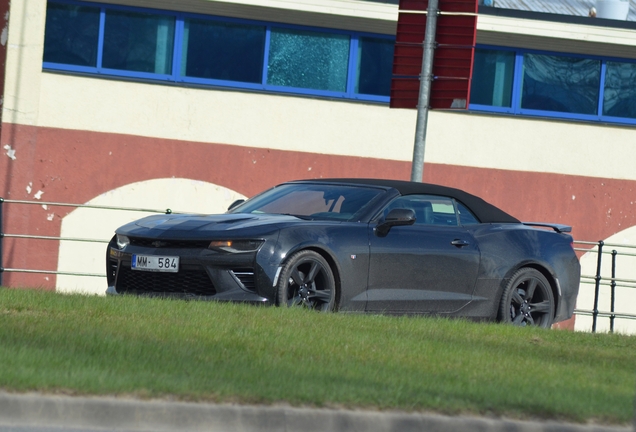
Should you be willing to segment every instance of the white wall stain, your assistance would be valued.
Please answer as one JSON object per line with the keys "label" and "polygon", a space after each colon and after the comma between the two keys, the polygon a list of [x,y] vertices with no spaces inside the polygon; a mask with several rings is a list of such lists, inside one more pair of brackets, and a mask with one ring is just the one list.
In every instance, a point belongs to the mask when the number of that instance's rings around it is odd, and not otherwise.
{"label": "white wall stain", "polygon": [[1,34],[0,35],[0,43],[2,46],[6,46],[8,39],[8,26],[5,26],[2,30]]}
{"label": "white wall stain", "polygon": [[44,192],[42,190],[38,190],[38,191],[35,195],[34,193],[34,198],[39,200]]}
{"label": "white wall stain", "polygon": [[16,156],[15,153],[16,153],[15,149],[12,149],[11,146],[5,144],[4,149],[7,150],[6,155],[13,160],[16,160]]}
{"label": "white wall stain", "polygon": [[27,194],[30,194],[32,190],[32,182],[29,182],[29,183],[26,187]]}
{"label": "white wall stain", "polygon": [[43,204],[42,207],[45,211],[46,210],[48,209],[48,206],[45,204]]}
{"label": "white wall stain", "polygon": [[52,213],[47,215],[47,220],[49,221],[53,221],[55,215],[53,214],[55,213]]}

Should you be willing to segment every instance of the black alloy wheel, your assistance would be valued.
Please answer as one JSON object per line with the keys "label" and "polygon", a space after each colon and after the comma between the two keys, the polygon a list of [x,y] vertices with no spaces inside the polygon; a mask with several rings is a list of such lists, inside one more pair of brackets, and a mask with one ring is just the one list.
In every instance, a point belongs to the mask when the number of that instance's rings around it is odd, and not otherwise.
{"label": "black alloy wheel", "polygon": [[510,323],[517,326],[535,326],[543,328],[550,328],[553,322],[555,307],[553,294],[549,283],[543,274],[534,268],[522,268],[513,275],[503,292],[498,317],[501,322]]}
{"label": "black alloy wheel", "polygon": [[335,309],[335,297],[336,292],[334,275],[327,261],[319,254],[310,250],[302,250],[290,256],[283,266],[279,278],[277,286],[277,305],[291,307],[298,306],[319,311],[331,311]]}

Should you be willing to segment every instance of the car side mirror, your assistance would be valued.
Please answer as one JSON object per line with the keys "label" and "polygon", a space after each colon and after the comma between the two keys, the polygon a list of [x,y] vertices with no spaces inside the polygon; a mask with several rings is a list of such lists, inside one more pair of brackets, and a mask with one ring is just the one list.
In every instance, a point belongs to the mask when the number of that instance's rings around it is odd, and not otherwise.
{"label": "car side mirror", "polygon": [[246,199],[237,199],[229,206],[227,210],[231,210],[246,201],[244,200]]}
{"label": "car side mirror", "polygon": [[375,228],[375,233],[380,237],[385,237],[393,226],[405,226],[414,224],[416,220],[415,213],[412,209],[397,208],[390,211],[384,219]]}

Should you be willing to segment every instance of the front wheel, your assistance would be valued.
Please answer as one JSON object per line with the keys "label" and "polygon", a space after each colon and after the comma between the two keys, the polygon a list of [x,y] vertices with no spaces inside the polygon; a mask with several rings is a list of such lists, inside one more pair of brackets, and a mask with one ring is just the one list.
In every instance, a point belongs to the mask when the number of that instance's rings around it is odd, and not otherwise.
{"label": "front wheel", "polygon": [[535,326],[543,328],[550,328],[552,324],[555,310],[554,299],[550,285],[545,276],[535,269],[531,268],[522,268],[513,275],[503,292],[500,305],[498,319],[503,322],[519,326]]}
{"label": "front wheel", "polygon": [[290,307],[298,306],[320,311],[332,311],[335,307],[336,292],[334,275],[327,261],[319,254],[310,250],[304,250],[296,253],[289,257],[282,268],[277,286],[277,305]]}

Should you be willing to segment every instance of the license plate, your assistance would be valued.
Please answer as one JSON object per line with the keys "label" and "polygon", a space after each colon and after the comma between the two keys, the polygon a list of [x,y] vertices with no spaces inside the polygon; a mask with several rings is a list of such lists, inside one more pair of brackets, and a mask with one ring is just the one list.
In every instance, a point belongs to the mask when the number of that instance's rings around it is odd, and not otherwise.
{"label": "license plate", "polygon": [[140,255],[134,254],[132,255],[131,268],[134,270],[162,272],[178,272],[179,262],[179,257],[171,256]]}

